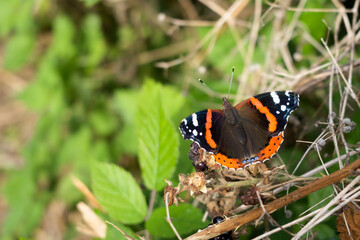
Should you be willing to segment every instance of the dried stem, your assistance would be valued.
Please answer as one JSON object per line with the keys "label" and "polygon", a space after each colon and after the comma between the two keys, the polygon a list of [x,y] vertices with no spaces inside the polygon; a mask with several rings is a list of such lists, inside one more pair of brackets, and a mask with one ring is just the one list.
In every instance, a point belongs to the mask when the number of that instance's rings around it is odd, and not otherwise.
{"label": "dried stem", "polygon": [[[312,193],[329,185],[337,182],[353,173],[357,169],[360,167],[360,158],[354,162],[340,170],[313,182],[278,199],[264,206],[267,212],[271,213],[279,209]],[[226,221],[221,223],[214,226],[211,226],[197,233],[192,235],[185,240],[208,239],[237,228],[245,224],[253,221],[257,219],[262,215],[263,211],[260,207],[256,209],[252,210],[245,213],[226,220]]]}
{"label": "dried stem", "polygon": [[165,196],[166,212],[167,215],[166,220],[167,221],[174,232],[176,236],[179,240],[182,240],[181,236],[180,236],[172,222],[170,216],[169,209],[168,200],[169,192],[167,192]]}

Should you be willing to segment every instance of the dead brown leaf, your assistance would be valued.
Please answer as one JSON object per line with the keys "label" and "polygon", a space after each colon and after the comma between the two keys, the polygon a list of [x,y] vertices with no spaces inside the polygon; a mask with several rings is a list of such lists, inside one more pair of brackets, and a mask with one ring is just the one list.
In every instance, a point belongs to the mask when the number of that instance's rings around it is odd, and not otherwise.
{"label": "dead brown leaf", "polygon": [[340,234],[340,239],[343,240],[353,239],[356,240],[360,240],[360,212],[359,207],[356,206],[352,203],[348,203],[343,209],[343,213],[341,213],[338,217],[336,221],[337,225],[337,230]]}

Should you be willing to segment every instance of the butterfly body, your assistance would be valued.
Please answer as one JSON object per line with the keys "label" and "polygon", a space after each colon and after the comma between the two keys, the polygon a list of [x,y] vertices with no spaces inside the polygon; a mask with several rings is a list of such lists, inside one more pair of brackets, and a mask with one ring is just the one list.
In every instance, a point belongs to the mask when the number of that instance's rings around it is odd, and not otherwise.
{"label": "butterfly body", "polygon": [[297,108],[299,103],[299,96],[293,92],[285,91],[277,91],[264,93],[251,97],[234,106],[229,102],[227,98],[223,98],[223,110],[213,109],[207,109],[195,113],[182,120],[179,127],[184,139],[189,139],[195,142],[202,148],[213,155],[216,162],[226,167],[236,169],[243,168],[251,164],[263,162],[271,158],[278,150],[284,138],[284,133],[290,113]]}

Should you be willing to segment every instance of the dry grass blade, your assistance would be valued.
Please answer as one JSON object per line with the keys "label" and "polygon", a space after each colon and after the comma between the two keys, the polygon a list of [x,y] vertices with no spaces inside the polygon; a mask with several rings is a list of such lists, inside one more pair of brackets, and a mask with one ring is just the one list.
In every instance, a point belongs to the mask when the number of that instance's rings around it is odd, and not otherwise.
{"label": "dry grass blade", "polygon": [[81,180],[74,176],[71,176],[71,179],[75,187],[81,192],[82,192],[88,202],[94,207],[101,210],[101,211],[105,211],[104,210],[97,200],[93,193],[89,190],[89,189]]}
{"label": "dry grass blade", "polygon": [[95,237],[101,238],[105,238],[106,234],[106,225],[104,221],[96,215],[96,214],[89,206],[82,202],[80,202],[76,205],[78,209],[82,215],[83,221],[85,222],[84,226],[83,224],[78,224],[77,229],[81,232],[88,234]]}

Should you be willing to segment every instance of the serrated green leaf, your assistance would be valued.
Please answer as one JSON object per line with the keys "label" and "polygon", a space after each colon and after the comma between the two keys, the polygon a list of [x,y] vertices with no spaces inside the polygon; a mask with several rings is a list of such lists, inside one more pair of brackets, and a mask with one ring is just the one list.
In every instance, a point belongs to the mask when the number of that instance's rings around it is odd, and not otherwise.
{"label": "serrated green leaf", "polygon": [[103,163],[93,163],[92,168],[92,183],[93,189],[98,200],[110,216],[119,221],[126,224],[134,224],[142,222],[147,212],[147,207],[145,198],[139,186],[131,174],[122,168],[113,164]]}
{"label": "serrated green leaf", "polygon": [[[175,227],[180,235],[184,235],[193,233],[202,228],[206,227],[210,222],[202,222],[202,213],[200,209],[196,208],[190,204],[182,204],[177,207],[174,205],[169,207],[170,216]],[[150,233],[152,235],[160,237],[165,237],[167,238],[176,236],[166,220],[166,207],[161,207],[154,210],[150,218],[146,223],[146,228]]]}
{"label": "serrated green leaf", "polygon": [[162,87],[151,81],[147,81],[144,86],[139,98],[138,111],[136,117],[139,143],[138,147],[139,151],[139,159],[142,172],[142,176],[145,184],[148,189],[152,189],[161,190],[165,185],[165,179],[171,178],[176,166],[178,155],[178,147],[179,143],[175,128],[165,115],[162,105],[160,93]]}

